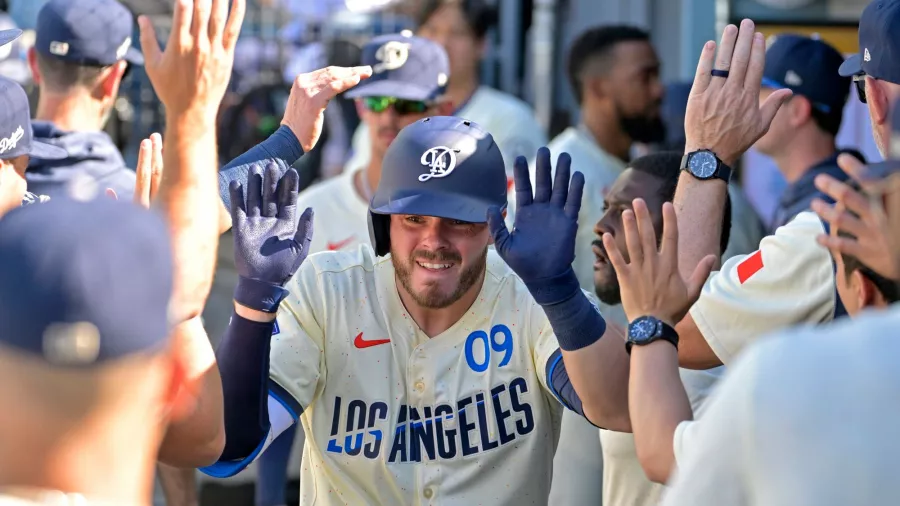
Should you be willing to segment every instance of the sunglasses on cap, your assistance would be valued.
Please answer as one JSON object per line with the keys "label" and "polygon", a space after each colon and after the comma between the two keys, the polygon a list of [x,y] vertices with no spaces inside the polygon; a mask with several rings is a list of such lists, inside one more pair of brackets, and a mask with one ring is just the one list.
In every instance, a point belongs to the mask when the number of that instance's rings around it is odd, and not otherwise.
{"label": "sunglasses on cap", "polygon": [[852,79],[856,89],[859,100],[863,103],[867,103],[865,84],[865,80],[866,74],[853,75]]}
{"label": "sunglasses on cap", "polygon": [[432,104],[428,102],[400,99],[392,97],[376,96],[369,96],[362,99],[364,106],[369,110],[376,113],[380,113],[386,111],[389,107],[393,107],[394,111],[399,115],[416,114],[421,114],[426,112]]}

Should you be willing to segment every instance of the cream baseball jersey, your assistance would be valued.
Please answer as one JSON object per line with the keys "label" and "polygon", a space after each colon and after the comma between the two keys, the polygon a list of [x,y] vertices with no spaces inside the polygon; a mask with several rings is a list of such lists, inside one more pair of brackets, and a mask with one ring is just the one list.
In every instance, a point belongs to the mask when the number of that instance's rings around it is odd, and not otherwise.
{"label": "cream baseball jersey", "polygon": [[[471,120],[482,127],[491,134],[500,149],[506,164],[507,173],[511,182],[513,162],[517,156],[533,157],[539,147],[546,145],[547,140],[546,135],[534,116],[532,109],[526,103],[511,95],[487,86],[480,86],[466,104],[457,105],[457,110],[453,115]],[[367,126],[362,122],[353,135],[352,145],[354,153],[347,167],[364,167],[368,162],[371,151]]]}
{"label": "cream baseball jersey", "polygon": [[[370,246],[364,245],[352,252],[326,252],[310,255],[288,286],[291,295],[281,304],[270,352],[269,442],[299,418],[306,434],[301,481],[301,505],[376,504],[387,505],[420,504],[460,505],[483,504],[546,504],[562,406],[549,379],[561,359],[556,339],[544,313],[521,282],[493,250],[489,251],[484,283],[473,307],[445,333],[431,338],[420,331],[399,300],[391,257],[377,258]],[[236,471],[248,462],[234,463]]]}
{"label": "cream baseball jersey", "polygon": [[900,443],[896,428],[900,425],[900,375],[897,368],[900,352],[897,330],[900,326],[900,309],[875,310],[825,327],[785,330],[748,346],[731,368],[709,400],[706,412],[691,424],[691,441],[677,453],[678,465],[663,502],[664,506],[839,505],[900,505],[900,485],[895,472]]}
{"label": "cream baseball jersey", "polygon": [[360,244],[369,244],[369,233],[367,224],[368,204],[358,193],[354,185],[354,179],[361,174],[362,169],[352,170],[345,169],[341,174],[314,185],[299,194],[297,208],[301,210],[310,207],[315,211],[313,226],[314,231],[310,245],[310,253],[323,251],[348,250],[356,249]]}
{"label": "cream baseball jersey", "polygon": [[697,302],[691,307],[690,314],[712,350],[726,366],[732,361],[745,345],[761,335],[793,325],[823,323],[833,318],[837,297],[834,278],[834,265],[829,251],[817,244],[816,237],[826,232],[824,225],[815,213],[809,211],[798,214],[793,220],[762,240],[756,252],[731,258],[708,279]]}

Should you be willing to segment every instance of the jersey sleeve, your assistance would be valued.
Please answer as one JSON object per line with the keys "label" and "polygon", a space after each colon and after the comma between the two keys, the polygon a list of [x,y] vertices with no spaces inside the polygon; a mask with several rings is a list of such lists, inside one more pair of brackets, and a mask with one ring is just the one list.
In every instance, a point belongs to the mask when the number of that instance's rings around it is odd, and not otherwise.
{"label": "jersey sleeve", "polygon": [[674,445],[677,466],[662,504],[666,506],[687,504],[700,506],[738,505],[746,504],[752,487],[752,470],[749,464],[754,438],[753,402],[756,382],[759,375],[758,346],[754,348],[741,357],[710,398],[708,408],[698,420],[683,422],[676,429]]}
{"label": "jersey sleeve", "polygon": [[323,389],[326,375],[322,318],[322,308],[317,306],[321,298],[315,265],[307,259],[287,285],[290,294],[280,305],[272,335],[269,358],[269,372],[267,405],[269,428],[265,437],[251,454],[240,460],[227,461],[221,460],[210,466],[201,469],[203,473],[218,478],[226,478],[238,474],[258,458],[279,435],[296,423],[305,409],[310,407]]}
{"label": "jersey sleeve", "polygon": [[744,346],[761,336],[775,330],[803,323],[813,324],[828,321],[833,317],[836,297],[833,263],[829,251],[816,243],[816,236],[825,232],[825,228],[813,212],[805,212],[761,241],[758,250],[748,255],[738,255],[726,261],[721,270],[708,279],[697,302],[691,307],[690,314],[712,350],[725,365],[732,361]]}

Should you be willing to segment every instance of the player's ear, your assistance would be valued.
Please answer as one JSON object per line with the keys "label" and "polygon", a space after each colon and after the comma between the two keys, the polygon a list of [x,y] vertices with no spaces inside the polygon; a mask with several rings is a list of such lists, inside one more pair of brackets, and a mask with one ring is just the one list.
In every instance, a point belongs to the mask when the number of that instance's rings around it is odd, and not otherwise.
{"label": "player's ear", "polygon": [[40,85],[42,81],[42,77],[40,71],[37,61],[37,53],[35,47],[28,48],[27,57],[29,66],[32,73],[32,80],[35,85]]}
{"label": "player's ear", "polygon": [[857,308],[862,309],[872,306],[874,302],[877,289],[872,281],[858,269],[851,273],[850,285],[857,300]]}
{"label": "player's ear", "polygon": [[885,89],[879,81],[869,76],[865,76],[866,86],[866,94],[867,102],[871,116],[875,123],[881,125],[889,121],[890,106],[890,102]]}

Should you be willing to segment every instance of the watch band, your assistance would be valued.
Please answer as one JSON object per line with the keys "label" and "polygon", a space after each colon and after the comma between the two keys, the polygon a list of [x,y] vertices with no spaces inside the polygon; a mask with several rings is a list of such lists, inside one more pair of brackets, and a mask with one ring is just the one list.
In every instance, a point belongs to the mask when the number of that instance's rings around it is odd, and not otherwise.
{"label": "watch band", "polygon": [[[684,154],[680,166],[681,170],[687,171],[696,177],[701,180],[708,180],[717,178],[729,183],[733,172],[732,168],[726,164],[713,152],[707,149],[701,149]],[[702,178],[698,176],[691,170],[690,163],[692,157],[696,154],[702,152],[707,152],[711,154],[715,157],[716,165],[716,170],[712,175],[707,178]]]}
{"label": "watch band", "polygon": [[629,338],[626,342],[626,351],[630,356],[633,345],[644,346],[659,340],[665,340],[672,344],[677,350],[678,348],[679,337],[677,331],[669,325],[659,320],[655,319],[658,326],[660,327],[661,331],[648,339],[641,341],[636,341]]}

